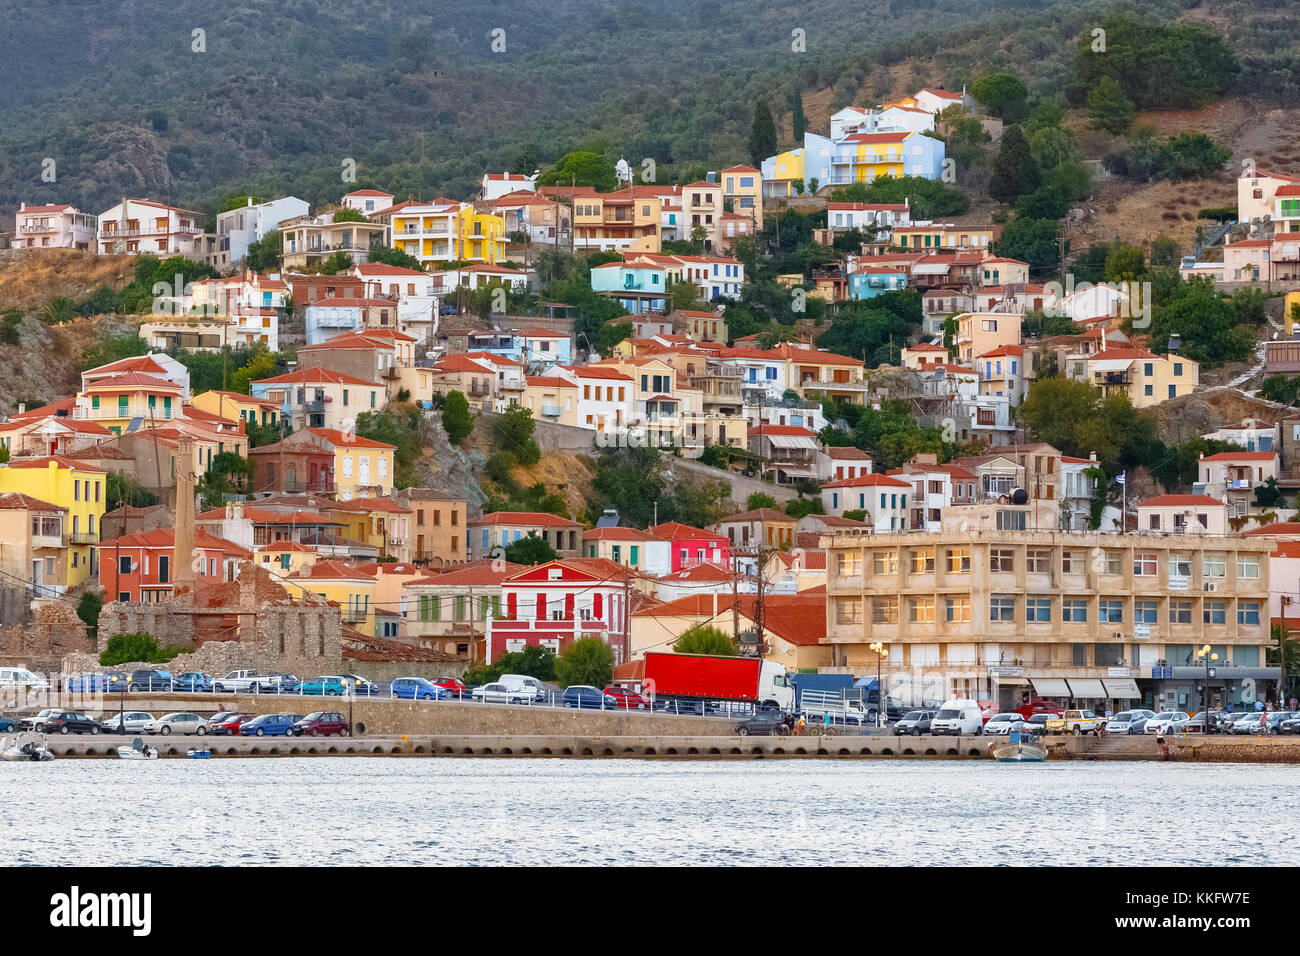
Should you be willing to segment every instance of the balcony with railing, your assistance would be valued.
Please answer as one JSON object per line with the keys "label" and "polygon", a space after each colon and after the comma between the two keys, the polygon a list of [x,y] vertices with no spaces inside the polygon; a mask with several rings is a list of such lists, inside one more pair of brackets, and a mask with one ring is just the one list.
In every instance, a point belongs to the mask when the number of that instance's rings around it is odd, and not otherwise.
{"label": "balcony with railing", "polygon": [[[155,420],[171,420],[174,416],[176,409],[162,404],[151,405],[141,402],[132,402],[126,405],[106,403],[98,407],[93,406],[77,409],[74,417],[89,420],[102,420],[140,417],[146,419],[151,417]],[[179,398],[175,404],[179,407]]]}
{"label": "balcony with railing", "polygon": [[365,622],[369,615],[368,609],[364,607],[354,606],[348,605],[341,608],[341,616],[344,623],[353,625]]}
{"label": "balcony with railing", "polygon": [[74,532],[68,536],[68,544],[77,545],[91,545],[99,543],[100,539],[98,533],[80,532]]}
{"label": "balcony with railing", "polygon": [[563,410],[560,406],[552,404],[543,404],[541,409],[543,417],[549,417],[558,418],[563,414]]}

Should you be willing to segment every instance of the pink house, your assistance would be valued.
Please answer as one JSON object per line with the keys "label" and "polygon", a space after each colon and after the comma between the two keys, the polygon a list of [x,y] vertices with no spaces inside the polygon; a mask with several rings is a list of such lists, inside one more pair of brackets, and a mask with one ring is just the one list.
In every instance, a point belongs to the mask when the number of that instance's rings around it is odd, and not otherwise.
{"label": "pink house", "polygon": [[98,219],[95,215],[81,213],[69,204],[29,206],[23,203],[16,214],[13,244],[14,248],[61,248],[91,250],[95,242],[98,228]]}
{"label": "pink house", "polygon": [[726,536],[675,522],[666,522],[647,529],[652,537],[670,542],[671,572],[677,572],[705,563],[730,567],[730,542]]}

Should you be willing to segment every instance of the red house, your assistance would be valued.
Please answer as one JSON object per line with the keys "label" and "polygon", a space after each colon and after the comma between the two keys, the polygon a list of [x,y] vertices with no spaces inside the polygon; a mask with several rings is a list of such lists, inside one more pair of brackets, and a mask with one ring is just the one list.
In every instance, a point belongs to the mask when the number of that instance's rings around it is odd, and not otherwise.
{"label": "red house", "polygon": [[[99,544],[99,584],[112,601],[157,603],[171,596],[173,586],[175,564],[174,547],[174,529],[167,528],[129,534]],[[218,583],[234,580],[237,566],[241,561],[253,559],[251,553],[228,541],[216,537],[201,529],[196,529],[194,554],[189,558],[194,564],[196,579]]]}
{"label": "red house", "polygon": [[654,538],[670,542],[671,571],[676,572],[706,563],[724,567],[731,567],[730,542],[726,536],[676,522],[667,522],[650,527],[648,531]]}
{"label": "red house", "polygon": [[576,639],[585,636],[598,636],[613,648],[615,663],[626,658],[629,602],[635,592],[631,585],[634,574],[628,569],[605,558],[573,558],[557,560],[523,569],[501,581],[502,617],[488,620],[483,660],[492,661],[503,653],[518,651],[528,646],[545,646],[558,654]]}

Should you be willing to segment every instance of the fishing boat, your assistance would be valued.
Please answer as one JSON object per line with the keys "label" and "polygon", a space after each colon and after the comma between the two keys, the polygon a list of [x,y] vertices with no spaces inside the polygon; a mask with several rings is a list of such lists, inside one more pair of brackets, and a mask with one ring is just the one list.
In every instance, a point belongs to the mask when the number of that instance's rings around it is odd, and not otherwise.
{"label": "fishing boat", "polygon": [[1043,762],[1047,756],[1047,749],[1030,734],[1013,730],[1008,736],[1006,742],[996,742],[990,745],[990,752],[994,759],[1000,762]]}
{"label": "fishing boat", "polygon": [[133,760],[151,760],[159,758],[157,748],[146,746],[140,737],[135,737],[130,747],[122,746],[117,748],[118,758]]}
{"label": "fishing boat", "polygon": [[211,751],[206,749],[191,748],[186,751],[186,757],[192,759],[210,759],[211,755]]}
{"label": "fishing boat", "polygon": [[0,759],[11,761],[41,762],[54,759],[54,753],[47,748],[45,735],[33,732],[21,732],[4,738],[0,743]]}

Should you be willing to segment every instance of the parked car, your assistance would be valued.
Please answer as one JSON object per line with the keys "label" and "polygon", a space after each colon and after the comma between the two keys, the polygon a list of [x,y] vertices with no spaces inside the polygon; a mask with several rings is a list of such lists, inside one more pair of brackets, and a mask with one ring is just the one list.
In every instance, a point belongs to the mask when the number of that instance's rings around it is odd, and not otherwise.
{"label": "parked car", "polygon": [[255,717],[241,725],[239,732],[241,736],[294,736],[296,732],[293,719],[289,714],[264,714]]}
{"label": "parked car", "polygon": [[929,734],[931,723],[937,711],[924,709],[916,709],[908,712],[894,724],[894,736]]}
{"label": "parked car", "polygon": [[1282,723],[1296,716],[1296,712],[1284,711],[1273,711],[1253,714],[1252,716],[1260,718],[1257,723],[1248,721],[1241,731],[1236,731],[1234,726],[1234,732],[1250,734],[1264,734],[1275,735],[1279,734]]}
{"label": "parked car", "polygon": [[1160,733],[1171,733],[1176,732],[1178,725],[1189,719],[1189,715],[1184,712],[1174,712],[1164,711],[1147,720],[1142,733],[1149,735],[1154,735]]}
{"label": "parked car", "polygon": [[249,669],[233,670],[223,677],[215,678],[213,682],[214,691],[218,693],[269,693],[274,692],[274,685],[270,677]]}
{"label": "parked car", "polygon": [[322,676],[302,681],[297,689],[299,694],[312,696],[342,696],[347,693],[344,677],[336,676]]}
{"label": "parked car", "polygon": [[585,685],[573,685],[565,689],[562,700],[565,707],[573,707],[581,709],[612,709],[618,705],[614,697],[593,686]]}
{"label": "parked car", "polygon": [[279,672],[269,674],[268,679],[271,692],[283,694],[290,693],[296,693],[300,682],[296,675]]}
{"label": "parked car", "polygon": [[995,714],[984,726],[984,735],[1004,735],[1021,730],[1025,721],[1024,717],[1016,712],[1005,712]]}
{"label": "parked car", "polygon": [[210,692],[213,688],[213,679],[211,675],[204,672],[185,672],[175,677],[174,690],[188,692]]}
{"label": "parked car", "polygon": [[12,717],[0,716],[0,733],[12,733],[20,730],[21,726],[17,719]]}
{"label": "parked car", "polygon": [[470,696],[477,701],[491,703],[510,703],[514,704],[523,703],[527,696],[522,689],[512,689],[503,683],[495,682],[476,687],[470,692]]}
{"label": "parked car", "polygon": [[46,719],[60,713],[60,710],[56,708],[48,708],[40,711],[36,714],[32,716],[21,718],[20,722],[23,730],[34,730]]}
{"label": "parked car", "polygon": [[150,724],[155,719],[151,713],[143,712],[123,712],[113,715],[101,721],[100,725],[102,730],[107,733],[137,734],[144,733],[146,725]]}
{"label": "parked car", "polygon": [[45,690],[49,689],[49,682],[44,678],[24,668],[16,667],[0,667],[0,689]]}
{"label": "parked car", "polygon": [[1282,720],[1278,726],[1278,732],[1281,734],[1300,734],[1300,716],[1293,714],[1292,716]]}
{"label": "parked car", "polygon": [[1099,717],[1089,710],[1067,709],[1058,717],[1049,717],[1045,725],[1047,734],[1064,734],[1079,735],[1091,733],[1096,735],[1107,722],[1104,718]]}
{"label": "parked car", "polygon": [[343,674],[338,676],[343,678],[349,693],[358,696],[368,697],[383,696],[383,689],[378,685],[364,678],[354,674]]}
{"label": "parked car", "polygon": [[517,692],[522,699],[536,702],[547,698],[547,692],[543,682],[539,679],[527,675],[511,674],[502,674],[498,682]]}
{"label": "parked car", "polygon": [[983,727],[982,712],[976,701],[969,699],[953,699],[943,703],[931,722],[930,733],[936,735],[946,734],[959,735],[978,735],[982,733]]}
{"label": "parked car", "polygon": [[646,710],[650,709],[650,700],[643,695],[620,685],[611,685],[604,688],[604,693],[614,698],[619,709],[635,709]]}
{"label": "parked car", "polygon": [[195,714],[186,712],[172,712],[164,715],[146,725],[144,729],[145,733],[166,735],[175,734],[190,734],[205,735],[207,731],[207,721]]}
{"label": "parked car", "polygon": [[101,732],[98,722],[79,712],[61,711],[46,717],[41,722],[35,729],[39,732],[48,734],[57,733],[65,735],[71,733],[88,733],[97,735]]}
{"label": "parked car", "polygon": [[173,676],[168,671],[161,669],[142,669],[131,672],[128,690],[135,692],[168,691],[173,689],[175,680]]}
{"label": "parked car", "polygon": [[107,690],[107,675],[99,673],[89,673],[68,677],[64,682],[64,692],[85,694],[90,693],[101,693]]}
{"label": "parked car", "polygon": [[453,677],[436,677],[431,679],[432,683],[445,689],[454,697],[464,697],[468,692],[466,686],[459,678]]}
{"label": "parked car", "polygon": [[1138,709],[1119,712],[1111,717],[1104,726],[1108,734],[1128,734],[1141,733],[1141,727],[1147,719],[1156,716],[1153,711],[1142,709]]}
{"label": "parked car", "polygon": [[1028,733],[1041,735],[1047,732],[1047,721],[1055,719],[1059,712],[1045,711],[1040,711],[1027,718],[1022,726],[1022,731]]}
{"label": "parked car", "polygon": [[216,729],[224,723],[237,715],[237,712],[231,712],[221,711],[214,714],[207,719],[207,732],[210,734],[217,734],[221,732]]}
{"label": "parked car", "polygon": [[252,719],[256,715],[249,713],[236,713],[226,715],[226,720],[209,728],[211,732],[218,735],[230,736],[239,735],[239,729],[244,722]]}
{"label": "parked car", "polygon": [[391,697],[402,699],[437,700],[451,697],[450,693],[443,688],[423,678],[415,677],[406,677],[393,680],[390,685]]}
{"label": "parked car", "polygon": [[338,712],[313,712],[295,723],[295,731],[301,735],[320,736],[348,736],[349,728],[345,715]]}
{"label": "parked car", "polygon": [[739,736],[745,736],[753,734],[776,736],[784,736],[790,734],[794,718],[775,708],[760,708],[755,714],[738,722],[734,732]]}

